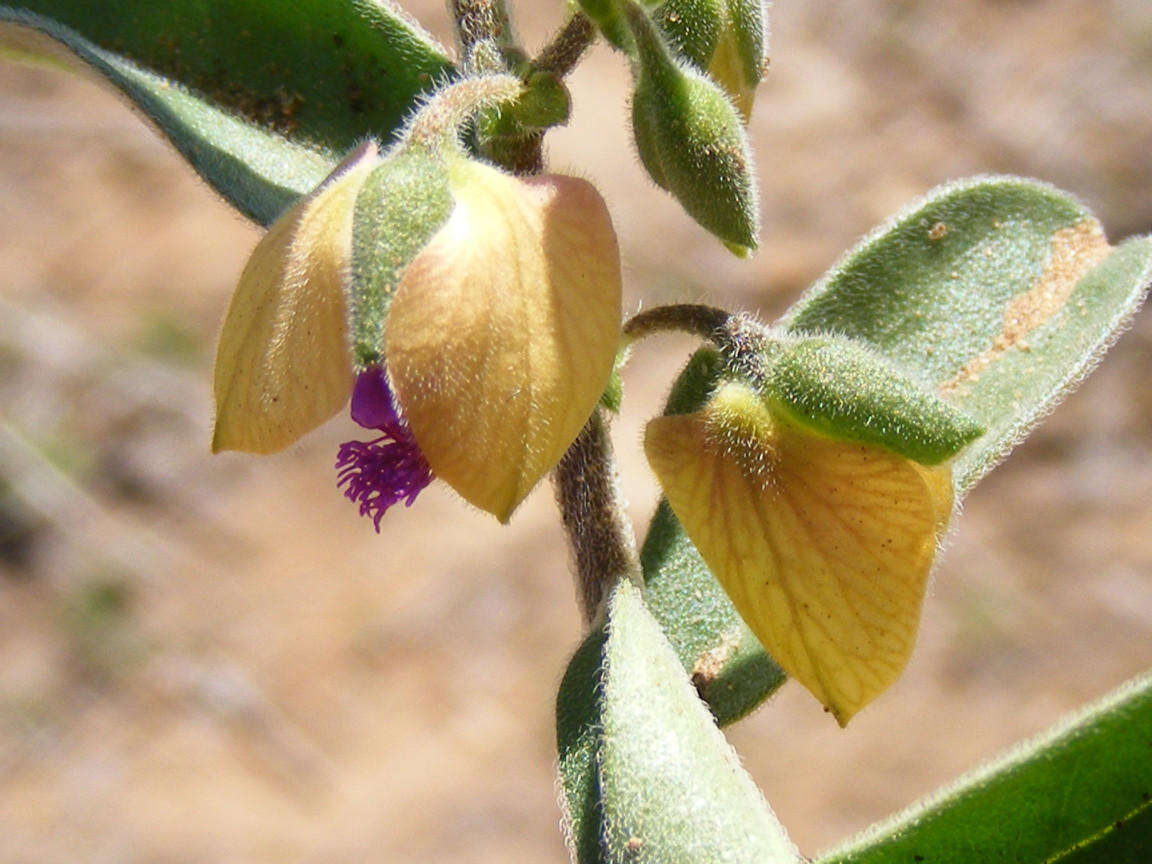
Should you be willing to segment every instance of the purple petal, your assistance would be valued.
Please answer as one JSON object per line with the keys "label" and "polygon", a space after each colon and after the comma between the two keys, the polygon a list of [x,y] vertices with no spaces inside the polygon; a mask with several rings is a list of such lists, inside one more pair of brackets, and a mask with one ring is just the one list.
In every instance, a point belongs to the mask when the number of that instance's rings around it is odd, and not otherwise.
{"label": "purple petal", "polygon": [[379,533],[382,518],[389,508],[402,501],[409,506],[434,477],[407,424],[398,418],[383,370],[378,367],[371,367],[358,376],[353,393],[351,409],[353,419],[362,426],[379,429],[383,434],[372,441],[350,441],[341,445],[335,467],[338,473],[338,484],[348,499],[358,504],[361,515],[370,517]]}
{"label": "purple petal", "polygon": [[357,376],[351,399],[351,416],[354,421],[365,428],[378,429],[387,429],[400,423],[384,370],[379,366],[370,366]]}

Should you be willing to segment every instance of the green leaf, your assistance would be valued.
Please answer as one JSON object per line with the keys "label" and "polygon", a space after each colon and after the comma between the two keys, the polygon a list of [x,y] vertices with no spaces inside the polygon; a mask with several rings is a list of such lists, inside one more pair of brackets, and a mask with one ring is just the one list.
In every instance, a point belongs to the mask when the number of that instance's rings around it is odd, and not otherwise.
{"label": "green leaf", "polygon": [[565,834],[573,860],[579,864],[602,864],[605,860],[602,842],[603,824],[597,758],[600,736],[603,654],[606,637],[604,627],[592,631],[575,653],[569,664],[558,692],[556,708],[557,720],[558,770],[561,783]]}
{"label": "green leaf", "polygon": [[598,765],[607,861],[622,864],[710,864],[714,862],[745,862],[763,864],[799,861],[797,851],[685,677],[676,656],[635,586],[625,581],[616,587],[609,602],[602,687],[602,726]]}
{"label": "green leaf", "polygon": [[1026,431],[1084,377],[1139,306],[1152,278],[1152,239],[1132,239],[1111,250],[1090,213],[1069,196],[1041,183],[1014,178],[978,178],[939,188],[867,238],[793,307],[785,322],[793,332],[833,332],[863,342],[936,387],[941,396],[982,424],[987,432],[960,455],[954,467],[958,494],[966,492],[1022,438]]}
{"label": "green leaf", "polygon": [[819,859],[822,864],[873,864],[1003,862],[1021,864],[1143,864],[1152,858],[1152,676],[1142,677],[1031,742],[862,835]]}
{"label": "green leaf", "polygon": [[336,158],[352,149],[361,138],[371,134],[386,144],[418,96],[454,70],[441,49],[406,16],[377,0],[113,0],[26,0],[0,7],[8,20],[22,14],[33,15],[47,33],[67,27],[87,42],[172,81],[178,82],[222,109]]}
{"label": "green leaf", "polygon": [[580,864],[645,864],[707,864],[711,862],[745,862],[763,864],[799,861],[799,855],[687,680],[674,652],[634,586],[625,582],[615,588],[609,601],[606,626],[590,636],[575,654],[561,687],[557,705],[561,779],[574,858]]}
{"label": "green leaf", "polygon": [[86,41],[78,34],[48,20],[0,5],[0,20],[12,21],[42,30],[68,46],[74,53],[125,93],[163,132],[204,179],[249,218],[266,225],[300,197],[313,189],[335,166],[336,160],[229,114],[185,88]]}
{"label": "green leaf", "polygon": [[[1152,280],[1152,241],[1144,237],[1127,241],[1110,251],[1100,240],[1090,214],[1072,198],[1045,185],[1015,178],[979,178],[940,188],[868,237],[796,304],[783,323],[796,334],[833,333],[860,341],[928,385],[987,430],[958,455],[953,469],[958,495],[967,491],[1088,371],[1134,313]],[[747,631],[666,504],[660,504],[642,551],[649,604],[722,726],[744,716],[782,685],[784,675]],[[688,413],[700,407],[720,372],[718,354],[702,350],[690,362],[670,396],[667,413]]]}
{"label": "green leaf", "polygon": [[77,3],[64,0],[33,0],[17,5],[0,5],[0,20],[32,27],[59,41],[135,102],[211,186],[247,216],[265,226],[327,175],[344,153],[370,134],[386,142],[420,94],[451,73],[452,67],[432,42],[400,14],[368,0],[290,2],[280,0],[203,0],[157,4],[131,0]]}

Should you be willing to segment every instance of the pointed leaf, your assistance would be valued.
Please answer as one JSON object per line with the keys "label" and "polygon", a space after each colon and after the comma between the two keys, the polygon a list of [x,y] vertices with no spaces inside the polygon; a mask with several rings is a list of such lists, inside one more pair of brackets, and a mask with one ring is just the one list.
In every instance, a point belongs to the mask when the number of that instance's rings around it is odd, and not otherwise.
{"label": "pointed leaf", "polygon": [[603,843],[603,811],[601,806],[597,756],[600,744],[603,656],[606,634],[602,625],[591,632],[571,659],[558,692],[556,708],[557,722],[558,769],[564,818],[564,833],[573,861],[577,864],[601,864],[605,861]]}
{"label": "pointed leaf", "polygon": [[1024,744],[988,765],[818,859],[821,864],[967,864],[979,861],[1031,864],[1144,864],[1152,851],[1152,676],[1144,675],[1033,741]]}
{"label": "pointed leaf", "polygon": [[163,4],[146,0],[24,0],[0,6],[0,17],[34,16],[35,24],[58,38],[59,28],[67,28],[91,44],[194,91],[219,108],[338,158],[369,134],[386,142],[420,95],[454,70],[439,47],[407,16],[386,3],[373,0],[166,0]]}
{"label": "pointed leaf", "polygon": [[965,493],[1091,368],[1140,303],[1152,278],[1152,241],[1144,237],[1110,248],[1096,220],[1075,199],[1040,183],[1013,178],[980,178],[942,187],[875,232],[852,251],[793,308],[785,322],[795,332],[833,332],[865,343],[935,386],[940,394],[984,426],[987,433],[960,455],[955,467],[958,492]]}
{"label": "pointed leaf", "polygon": [[614,864],[712,864],[718,862],[757,864],[791,864],[800,860],[798,853],[688,681],[675,654],[635,587],[625,582],[615,589],[609,607],[602,703],[602,735],[598,763],[604,822],[605,859]]}
{"label": "pointed leaf", "polygon": [[231,114],[179,84],[135,64],[82,38],[74,31],[43,18],[0,6],[0,20],[10,20],[42,30],[69,47],[80,58],[125,93],[165,134],[200,175],[243,214],[261,224],[270,224],[288,207],[311,190],[337,165],[334,157],[288,140],[273,132]]}

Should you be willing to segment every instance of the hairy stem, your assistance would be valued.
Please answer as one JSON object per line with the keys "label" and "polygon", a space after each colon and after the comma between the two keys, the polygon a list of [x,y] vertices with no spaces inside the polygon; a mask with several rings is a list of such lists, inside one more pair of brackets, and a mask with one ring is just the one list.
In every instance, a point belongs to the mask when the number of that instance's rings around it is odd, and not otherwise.
{"label": "hairy stem", "polygon": [[504,0],[450,0],[450,7],[456,26],[457,35],[465,63],[478,43],[490,41],[500,45],[508,44],[512,39],[510,18],[505,7]]}
{"label": "hairy stem", "polygon": [[631,342],[659,332],[682,331],[715,341],[723,334],[733,314],[724,310],[704,305],[694,304],[673,304],[653,307],[634,316],[625,323],[623,333]]}
{"label": "hairy stem", "polygon": [[540,53],[532,64],[534,70],[550,72],[561,78],[565,77],[575,68],[583,54],[595,40],[597,31],[592,21],[583,12],[576,12],[553,39]]}
{"label": "hairy stem", "polygon": [[[622,502],[613,450],[603,409],[597,407],[552,474],[562,521],[568,535],[576,568],[578,601],[586,624],[593,623],[609,589],[622,577],[639,584],[643,581],[633,533]],[[505,45],[511,38],[509,21],[502,0],[450,0],[461,45],[466,58],[481,41]],[[563,75],[570,71],[596,35],[590,20],[578,12],[543,51],[533,67]],[[522,136],[493,139],[486,148],[486,155],[500,166],[521,176],[543,172],[542,131]]]}
{"label": "hairy stem", "polygon": [[766,362],[779,343],[768,328],[746,313],[733,313],[710,306],[693,304],[675,304],[654,307],[636,315],[624,324],[623,333],[629,343],[657,333],[675,331],[686,332],[711,341],[726,356],[731,367],[739,370],[754,383],[763,384],[766,371]]}
{"label": "hairy stem", "polygon": [[590,625],[596,619],[603,600],[618,580],[627,578],[640,586],[642,578],[633,532],[624,509],[608,426],[602,409],[597,408],[554,471],[553,480],[563,523],[570,541],[576,571],[578,600],[585,622]]}

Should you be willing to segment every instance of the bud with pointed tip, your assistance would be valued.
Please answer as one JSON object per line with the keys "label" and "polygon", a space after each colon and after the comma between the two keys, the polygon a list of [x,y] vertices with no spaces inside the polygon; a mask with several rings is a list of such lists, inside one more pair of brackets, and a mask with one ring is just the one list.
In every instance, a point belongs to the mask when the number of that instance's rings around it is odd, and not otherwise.
{"label": "bud with pointed tip", "polygon": [[759,227],[759,212],[750,150],[745,130],[731,102],[720,88],[704,74],[674,58],[654,22],[640,6],[630,0],[622,4],[636,44],[634,69],[635,87],[632,103],[633,128],[640,158],[655,182],[673,194],[693,218],[741,255],[757,247]]}
{"label": "bud with pointed tip", "polygon": [[667,0],[658,9],[655,16],[672,47],[700,70],[708,73],[729,95],[747,123],[766,62],[766,10],[764,0]]}

